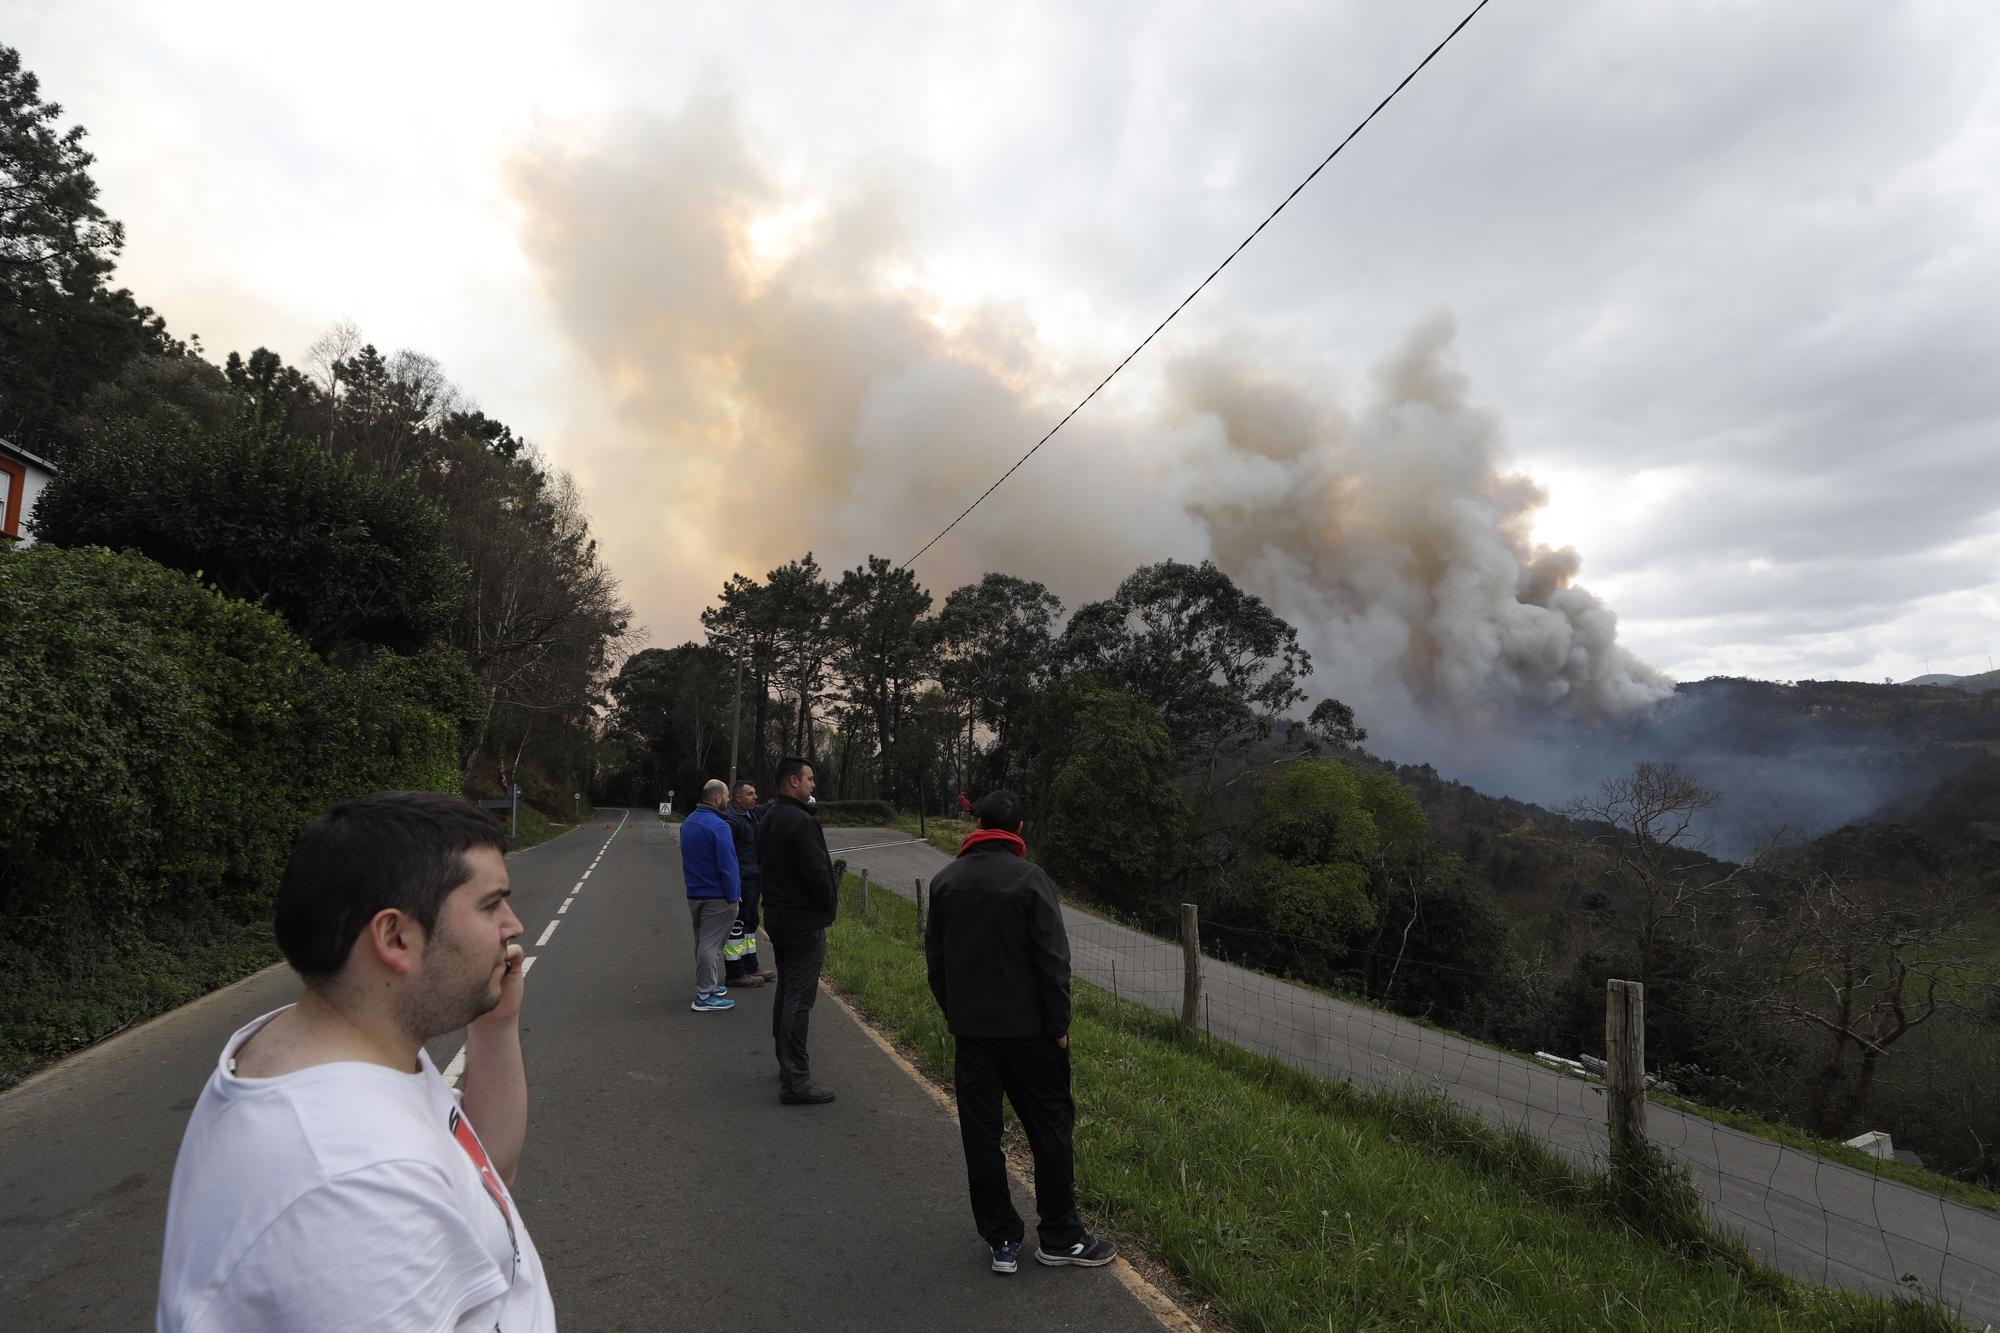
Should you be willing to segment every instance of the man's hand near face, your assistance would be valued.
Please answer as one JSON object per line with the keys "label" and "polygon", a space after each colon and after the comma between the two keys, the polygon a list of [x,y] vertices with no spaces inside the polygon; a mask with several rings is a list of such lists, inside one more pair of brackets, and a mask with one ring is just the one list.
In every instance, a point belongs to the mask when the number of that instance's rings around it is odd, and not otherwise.
{"label": "man's hand near face", "polygon": [[518,941],[507,944],[499,1003],[467,1026],[466,1065],[461,1102],[495,1168],[511,1189],[525,1143],[527,1108],[525,1069],[520,1045],[519,1017],[524,994],[524,949]]}

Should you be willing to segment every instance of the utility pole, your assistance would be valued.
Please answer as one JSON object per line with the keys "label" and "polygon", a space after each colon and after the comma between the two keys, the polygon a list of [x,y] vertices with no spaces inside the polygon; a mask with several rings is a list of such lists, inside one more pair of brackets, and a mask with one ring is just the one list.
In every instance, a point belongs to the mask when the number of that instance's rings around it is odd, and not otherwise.
{"label": "utility pole", "polygon": [[741,713],[741,702],[743,667],[739,643],[735,645],[735,682],[729,767],[729,783],[733,794],[737,779]]}

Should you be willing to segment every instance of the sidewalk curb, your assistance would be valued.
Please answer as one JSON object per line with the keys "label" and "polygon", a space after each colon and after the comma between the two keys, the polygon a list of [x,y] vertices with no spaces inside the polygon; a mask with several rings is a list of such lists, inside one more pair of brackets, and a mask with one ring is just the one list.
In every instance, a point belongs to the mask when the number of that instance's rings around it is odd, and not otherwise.
{"label": "sidewalk curb", "polygon": [[[1144,1277],[1122,1254],[1108,1267],[1115,1276],[1164,1328],[1180,1333],[1204,1333],[1203,1326],[1186,1313],[1174,1300]],[[956,1122],[956,1105],[952,1096],[926,1076],[887,1040],[872,1022],[856,1008],[823,977],[820,983],[821,992],[843,1011],[886,1056]],[[1026,1189],[1032,1192],[1032,1180],[1010,1156],[1007,1161],[1009,1174]]]}

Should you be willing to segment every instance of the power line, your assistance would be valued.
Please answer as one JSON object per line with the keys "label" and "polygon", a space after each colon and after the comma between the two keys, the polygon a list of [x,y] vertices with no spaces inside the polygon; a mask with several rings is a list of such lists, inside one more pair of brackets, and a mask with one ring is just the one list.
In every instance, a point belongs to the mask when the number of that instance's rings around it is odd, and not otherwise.
{"label": "power line", "polygon": [[1262,221],[1159,324],[1041,438],[941,531],[898,567],[905,570],[953,530],[1010,477],[1122,371],[1179,314],[1290,204],[1391,101],[1486,7],[1490,0],[1479,0],[1472,10],[1404,77]]}

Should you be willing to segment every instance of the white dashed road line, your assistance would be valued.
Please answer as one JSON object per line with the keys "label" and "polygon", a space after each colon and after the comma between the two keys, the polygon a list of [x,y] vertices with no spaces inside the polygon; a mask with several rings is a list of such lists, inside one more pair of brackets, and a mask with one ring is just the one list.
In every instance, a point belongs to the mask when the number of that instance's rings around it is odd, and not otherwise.
{"label": "white dashed road line", "polygon": [[[581,889],[613,840],[629,820],[629,810],[603,845],[596,858],[557,910],[557,918],[551,920],[539,938],[535,947],[540,948],[546,946],[558,927],[561,915],[567,912],[576,895]],[[463,1077],[466,1051],[463,1044],[442,1072],[447,1085],[457,1087]],[[526,955],[521,963],[523,978],[532,969],[538,955]]]}

